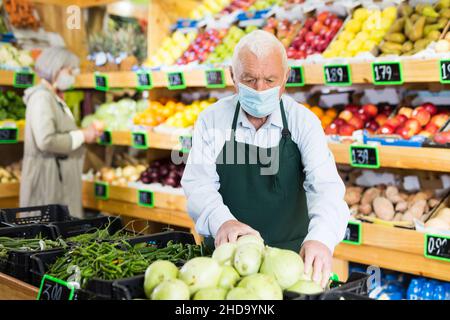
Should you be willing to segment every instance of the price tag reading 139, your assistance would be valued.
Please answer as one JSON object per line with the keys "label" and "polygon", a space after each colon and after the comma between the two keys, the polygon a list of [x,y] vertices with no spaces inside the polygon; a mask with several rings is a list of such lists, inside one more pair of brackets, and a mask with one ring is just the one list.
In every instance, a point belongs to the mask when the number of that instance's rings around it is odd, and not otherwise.
{"label": "price tag reading 139", "polygon": [[324,77],[325,83],[326,85],[341,86],[350,86],[352,83],[350,67],[349,65],[325,65],[324,68]]}
{"label": "price tag reading 139", "polygon": [[355,167],[364,168],[379,168],[380,166],[378,148],[375,146],[362,145],[362,146],[355,145],[351,145],[349,151],[350,149],[350,162],[351,166]]}
{"label": "price tag reading 139", "polygon": [[372,62],[373,83],[377,85],[390,85],[403,84],[403,77],[402,66],[400,62]]}
{"label": "price tag reading 139", "polygon": [[425,257],[432,259],[440,260],[450,262],[450,237],[441,235],[436,235],[426,234],[425,237],[424,249],[424,253]]}
{"label": "price tag reading 139", "polygon": [[66,282],[48,275],[44,275],[42,279],[40,289],[38,293],[37,300],[50,300],[54,301],[63,300],[73,300],[74,298],[75,291],[74,287],[70,285]]}

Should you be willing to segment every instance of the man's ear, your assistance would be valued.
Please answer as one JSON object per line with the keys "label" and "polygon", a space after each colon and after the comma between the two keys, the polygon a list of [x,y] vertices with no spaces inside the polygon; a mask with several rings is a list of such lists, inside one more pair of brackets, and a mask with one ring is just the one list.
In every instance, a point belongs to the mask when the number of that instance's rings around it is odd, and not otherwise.
{"label": "man's ear", "polygon": [[234,79],[234,75],[232,67],[230,66],[229,68],[231,77],[233,81],[233,83],[235,83]]}

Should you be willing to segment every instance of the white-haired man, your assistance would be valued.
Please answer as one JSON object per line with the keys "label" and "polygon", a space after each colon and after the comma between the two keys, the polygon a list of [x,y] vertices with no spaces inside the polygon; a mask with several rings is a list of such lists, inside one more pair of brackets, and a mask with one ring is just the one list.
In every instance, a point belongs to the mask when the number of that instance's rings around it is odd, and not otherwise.
{"label": "white-haired man", "polygon": [[243,37],[234,49],[231,72],[237,94],[220,100],[200,114],[194,129],[193,144],[181,183],[188,198],[188,211],[196,223],[196,229],[202,235],[215,238],[215,245],[235,241],[240,236],[248,234],[261,235],[268,245],[299,251],[305,262],[305,272],[313,271],[313,279],[325,285],[332,268],[332,253],[336,245],[342,240],[349,217],[349,210],[344,200],[345,187],[338,174],[333,157],[329,150],[319,119],[306,108],[284,94],[289,72],[286,53],[282,44],[272,34],[257,30]]}

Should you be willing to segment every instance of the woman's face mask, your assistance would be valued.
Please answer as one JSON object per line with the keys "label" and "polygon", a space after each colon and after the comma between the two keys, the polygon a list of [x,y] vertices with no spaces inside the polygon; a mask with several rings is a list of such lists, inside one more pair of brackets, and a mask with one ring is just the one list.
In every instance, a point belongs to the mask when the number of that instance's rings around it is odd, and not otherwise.
{"label": "woman's face mask", "polygon": [[262,118],[267,116],[275,111],[279,106],[280,100],[279,96],[280,92],[280,86],[275,87],[262,91],[258,91],[251,88],[241,83],[238,84],[239,89],[238,93],[240,104],[245,111],[252,116],[258,118]]}
{"label": "woman's face mask", "polygon": [[68,69],[63,69],[59,74],[56,80],[55,85],[56,88],[61,91],[65,91],[70,89],[71,88],[72,88],[75,83],[75,76],[69,73]]}

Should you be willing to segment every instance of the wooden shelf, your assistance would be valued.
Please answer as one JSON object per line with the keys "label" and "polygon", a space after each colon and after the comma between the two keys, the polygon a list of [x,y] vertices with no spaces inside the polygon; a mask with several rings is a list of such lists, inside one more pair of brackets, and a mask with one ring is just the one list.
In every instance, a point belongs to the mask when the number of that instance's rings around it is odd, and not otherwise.
{"label": "wooden shelf", "polygon": [[39,289],[24,282],[12,277],[2,273],[0,273],[0,300],[36,300]]}

